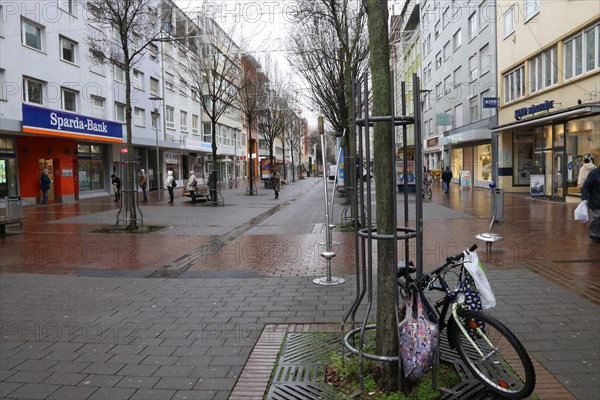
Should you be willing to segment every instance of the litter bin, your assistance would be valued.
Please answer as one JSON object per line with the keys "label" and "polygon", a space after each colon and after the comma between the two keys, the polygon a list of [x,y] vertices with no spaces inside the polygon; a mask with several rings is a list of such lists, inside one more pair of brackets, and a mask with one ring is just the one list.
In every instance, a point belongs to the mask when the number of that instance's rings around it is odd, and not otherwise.
{"label": "litter bin", "polygon": [[492,217],[495,209],[495,215],[494,222],[503,222],[504,216],[504,189],[492,188],[491,207]]}

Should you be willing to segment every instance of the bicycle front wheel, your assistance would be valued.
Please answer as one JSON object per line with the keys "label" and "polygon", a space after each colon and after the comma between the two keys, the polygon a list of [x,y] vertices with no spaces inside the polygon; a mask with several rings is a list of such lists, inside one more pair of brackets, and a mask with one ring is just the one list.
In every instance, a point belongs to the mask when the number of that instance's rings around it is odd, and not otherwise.
{"label": "bicycle front wheel", "polygon": [[432,198],[432,191],[431,187],[427,186],[425,189],[425,195],[430,201]]}
{"label": "bicycle front wheel", "polygon": [[512,399],[522,399],[532,394],[535,384],[535,372],[530,358],[523,346],[512,332],[496,319],[481,312],[465,310],[459,313],[455,324],[451,324],[452,334],[456,341],[455,345],[460,356],[468,368],[478,380],[493,392],[505,398]]}

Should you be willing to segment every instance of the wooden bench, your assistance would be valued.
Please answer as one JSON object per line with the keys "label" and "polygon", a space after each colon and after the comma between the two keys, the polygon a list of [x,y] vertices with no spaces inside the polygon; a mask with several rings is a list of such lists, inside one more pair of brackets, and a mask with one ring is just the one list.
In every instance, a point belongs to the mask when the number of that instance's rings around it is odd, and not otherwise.
{"label": "wooden bench", "polygon": [[207,201],[209,198],[209,190],[208,185],[204,184],[199,184],[195,187],[195,191],[192,193],[184,188],[183,192],[182,193],[182,197],[191,197],[193,204],[196,200],[201,199]]}

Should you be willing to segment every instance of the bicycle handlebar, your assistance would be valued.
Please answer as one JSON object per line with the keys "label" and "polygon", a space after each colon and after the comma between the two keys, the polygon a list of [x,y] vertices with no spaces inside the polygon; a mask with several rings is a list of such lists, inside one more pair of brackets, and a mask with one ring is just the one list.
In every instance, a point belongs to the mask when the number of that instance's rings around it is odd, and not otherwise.
{"label": "bicycle handlebar", "polygon": [[[464,252],[462,252],[454,256],[448,257],[446,259],[446,263],[448,264],[452,263],[457,262],[463,259],[464,255]],[[478,247],[478,245],[477,244],[473,244],[468,250],[470,252],[471,252],[475,251]]]}

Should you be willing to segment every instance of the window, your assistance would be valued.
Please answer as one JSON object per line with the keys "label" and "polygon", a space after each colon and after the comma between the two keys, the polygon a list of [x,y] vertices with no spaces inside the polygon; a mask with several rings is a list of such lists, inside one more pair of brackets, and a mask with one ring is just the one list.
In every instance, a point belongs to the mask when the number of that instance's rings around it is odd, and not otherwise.
{"label": "window", "polygon": [[504,15],[503,17],[504,23],[504,36],[506,37],[513,33],[515,29],[515,10],[513,5]]}
{"label": "window", "polygon": [[600,54],[600,25],[595,25],[564,41],[563,47],[564,69],[565,77],[568,79],[596,69],[600,67],[599,52]]}
{"label": "window", "polygon": [[62,100],[62,106],[63,110],[75,112],[77,111],[77,92],[71,89],[65,88],[61,88]]}
{"label": "window", "polygon": [[188,131],[187,118],[187,112],[185,111],[180,111],[180,129],[182,132],[186,132]]}
{"label": "window", "polygon": [[152,129],[157,130],[159,130],[158,123],[158,114],[153,111],[151,111],[151,125]]}
{"label": "window", "polygon": [[470,81],[475,81],[478,77],[478,62],[477,57],[478,56],[474,55],[473,56],[469,58],[469,73]]}
{"label": "window", "polygon": [[537,91],[553,85],[557,83],[558,75],[557,52],[557,45],[539,54],[529,61],[529,90],[532,94]]}
{"label": "window", "polygon": [[97,96],[91,96],[92,103],[93,109],[93,116],[97,118],[105,118],[105,99]]}
{"label": "window", "polygon": [[145,110],[141,108],[135,107],[134,110],[134,123],[136,126],[143,127],[145,126]]}
{"label": "window", "polygon": [[154,78],[150,77],[150,93],[157,96],[159,92],[159,80]]}
{"label": "window", "polygon": [[0,69],[0,100],[7,100],[6,95],[6,89],[7,91],[6,84],[6,73],[5,69],[1,68]]}
{"label": "window", "polygon": [[477,121],[479,118],[479,114],[478,116],[479,111],[478,102],[478,98],[476,94],[475,96],[471,97],[469,101],[470,119],[470,123]]}
{"label": "window", "polygon": [[440,68],[442,64],[442,57],[441,52],[438,52],[436,55],[435,59],[436,63],[436,70]]}
{"label": "window", "polygon": [[459,28],[456,33],[453,36],[453,48],[455,52],[460,46],[461,46],[462,42],[461,28],[460,30]]}
{"label": "window", "polygon": [[144,74],[140,71],[134,69],[133,72],[133,76],[132,83],[134,88],[138,90],[142,91],[145,89],[144,84]]}
{"label": "window", "polygon": [[450,45],[450,41],[447,41],[443,48],[444,61],[449,59],[452,53]]}
{"label": "window", "polygon": [[444,93],[446,94],[450,92],[453,86],[451,80],[451,76],[449,75],[444,78],[444,83],[443,81],[444,87]]}
{"label": "window", "polygon": [[525,95],[524,69],[524,65],[522,65],[505,74],[503,82],[504,86],[504,99],[505,103],[513,101]]}
{"label": "window", "polygon": [[174,77],[173,75],[169,73],[165,73],[165,87],[170,90],[173,91],[174,89]]}
{"label": "window", "polygon": [[125,72],[123,68],[116,64],[114,64],[114,77],[115,81],[123,83],[125,82]]}
{"label": "window", "polygon": [[29,78],[23,78],[23,85],[24,89],[23,94],[23,101],[27,102],[32,103],[43,105],[43,91],[44,83],[40,81]]}
{"label": "window", "polygon": [[104,68],[103,57],[101,53],[93,51],[90,50],[90,69],[91,71],[101,75],[104,75]]}
{"label": "window", "polygon": [[539,8],[540,4],[539,0],[525,0],[524,5],[524,19],[526,23],[528,21],[539,12]]}
{"label": "window", "polygon": [[427,70],[428,72],[426,65],[423,69],[423,83],[427,83],[429,78],[428,77]]}
{"label": "window", "polygon": [[187,97],[187,85],[185,80],[181,79],[180,78],[179,91],[179,92],[182,96]]}
{"label": "window", "polygon": [[65,61],[75,64],[76,62],[76,55],[77,43],[68,39],[64,37],[60,36],[60,58]]}
{"label": "window", "polygon": [[211,123],[203,123],[203,141],[205,142],[212,143],[212,128]]}
{"label": "window", "polygon": [[200,134],[199,133],[199,116],[197,115],[192,115],[192,133],[196,135]]}
{"label": "window", "polygon": [[169,106],[167,106],[166,109],[166,118],[165,116],[166,127],[170,129],[174,129],[175,126],[174,121],[174,108]]}
{"label": "window", "polygon": [[442,16],[443,26],[444,28],[449,24],[450,20],[450,16],[451,12],[450,11],[450,7],[446,7],[446,8],[443,12]]}
{"label": "window", "polygon": [[424,55],[428,55],[431,50],[431,34],[429,33],[426,37],[423,44],[423,51]]}
{"label": "window", "polygon": [[440,34],[441,23],[439,20],[435,25],[435,39],[437,39],[438,38]]}
{"label": "window", "polygon": [[453,120],[454,124],[453,123],[454,128],[460,127],[464,125],[463,120],[463,108],[462,103],[454,107],[454,116]]}
{"label": "window", "polygon": [[491,57],[489,49],[490,47],[488,43],[487,45],[480,49],[479,56],[480,71],[481,75],[483,75],[488,72],[489,72],[491,63],[490,57],[491,59]]}
{"label": "window", "polygon": [[453,84],[455,88],[461,85],[462,84],[461,79],[462,69],[463,68],[459,67],[453,72]]}
{"label": "window", "polygon": [[442,95],[442,87],[441,89],[442,83],[437,83],[435,88],[436,98],[437,99],[441,99]]}
{"label": "window", "polygon": [[468,37],[469,41],[473,39],[477,34],[478,25],[477,16],[477,12],[474,12],[469,16],[468,21]]}
{"label": "window", "polygon": [[33,22],[26,19],[22,19],[21,23],[22,43],[28,47],[41,51],[42,49],[42,42],[43,28],[37,24]]}
{"label": "window", "polygon": [[149,55],[150,59],[155,62],[158,62],[158,56],[159,50],[158,46],[152,43],[148,45]]}
{"label": "window", "polygon": [[116,120],[120,122],[125,122],[125,105],[121,103],[115,103],[115,120]]}
{"label": "window", "polygon": [[430,93],[426,92],[423,95],[423,99],[424,109],[427,110],[430,108],[431,108],[431,98]]}

